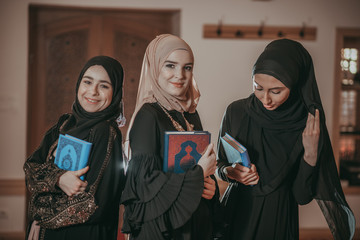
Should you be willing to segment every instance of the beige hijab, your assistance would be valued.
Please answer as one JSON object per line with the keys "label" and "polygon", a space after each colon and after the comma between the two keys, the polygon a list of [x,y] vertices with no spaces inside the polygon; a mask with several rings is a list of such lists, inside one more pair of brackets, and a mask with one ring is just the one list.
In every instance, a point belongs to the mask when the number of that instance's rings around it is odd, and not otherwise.
{"label": "beige hijab", "polygon": [[147,103],[159,102],[164,107],[168,110],[175,110],[181,112],[187,112],[194,113],[196,109],[200,97],[200,93],[193,77],[185,97],[181,98],[178,98],[169,94],[160,87],[158,83],[158,78],[162,67],[169,55],[176,50],[185,50],[189,52],[194,60],[193,53],[189,45],[185,41],[178,37],[170,34],[163,34],[158,36],[150,42],[146,50],[143,61],[135,109],[128,128],[124,149],[127,150],[127,155],[129,158],[129,133],[137,113],[144,104]]}

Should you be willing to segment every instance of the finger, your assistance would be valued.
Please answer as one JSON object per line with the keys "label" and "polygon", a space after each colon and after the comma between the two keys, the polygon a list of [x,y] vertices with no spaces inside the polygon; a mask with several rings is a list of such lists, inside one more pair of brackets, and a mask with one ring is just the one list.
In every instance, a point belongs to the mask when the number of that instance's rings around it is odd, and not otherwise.
{"label": "finger", "polygon": [[204,189],[203,192],[203,194],[211,195],[214,191],[210,189]]}
{"label": "finger", "polygon": [[315,115],[314,128],[315,130],[319,130],[320,128],[320,114],[318,109],[316,109]]}
{"label": "finger", "polygon": [[257,174],[255,173],[252,174],[244,176],[242,180],[244,181],[242,182],[247,182],[252,181],[257,178]]}
{"label": "finger", "polygon": [[204,182],[209,183],[210,183],[214,180],[208,176],[209,177],[204,178]]}
{"label": "finger", "polygon": [[251,164],[250,170],[253,172],[257,172],[256,166],[253,164]]}
{"label": "finger", "polygon": [[216,148],[214,144],[213,145],[213,149],[212,147],[214,154],[216,154]]}
{"label": "finger", "polygon": [[89,166],[86,166],[85,168],[75,171],[74,170],[75,176],[79,177],[83,175],[89,170]]}
{"label": "finger", "polygon": [[314,126],[314,114],[313,116],[310,112],[309,119],[309,125],[308,130],[311,131],[313,130]]}
{"label": "finger", "polygon": [[83,186],[79,188],[79,191],[82,192],[86,190],[86,186]]}
{"label": "finger", "polygon": [[202,194],[202,198],[210,200],[211,198],[212,200],[212,196],[204,194]]}
{"label": "finger", "polygon": [[211,152],[214,146],[213,143],[210,143],[207,147],[205,152],[204,155],[210,155]]}
{"label": "finger", "polygon": [[205,191],[202,193],[202,197],[207,199],[211,199],[214,195],[214,192],[209,191]]}
{"label": "finger", "polygon": [[311,118],[311,114],[309,111],[306,124],[304,131],[304,133],[306,133],[310,127]]}
{"label": "finger", "polygon": [[31,239],[35,239],[33,238],[34,232],[34,226],[33,225],[35,224],[32,224],[29,234],[28,239],[33,240]]}
{"label": "finger", "polygon": [[251,182],[246,183],[245,185],[250,186],[248,185],[252,186],[258,184],[258,181],[260,180],[257,179]]}
{"label": "finger", "polygon": [[237,163],[234,168],[242,172],[246,172],[246,173],[250,172],[250,169],[238,163]]}
{"label": "finger", "polygon": [[39,238],[40,226],[37,226],[35,230],[34,235],[35,238],[34,239],[38,240]]}
{"label": "finger", "polygon": [[244,183],[249,183],[254,181],[259,177],[257,175],[253,175],[251,176],[250,176],[245,179],[244,178]]}
{"label": "finger", "polygon": [[88,183],[87,181],[83,181],[80,179],[78,179],[79,183],[78,181],[79,185],[77,186],[80,188],[81,187],[85,187],[89,184]]}
{"label": "finger", "polygon": [[204,183],[204,189],[213,190],[215,190],[215,185],[207,183]]}
{"label": "finger", "polygon": [[256,174],[248,178],[243,182],[247,184],[253,183],[253,182],[258,180],[259,178],[258,174]]}

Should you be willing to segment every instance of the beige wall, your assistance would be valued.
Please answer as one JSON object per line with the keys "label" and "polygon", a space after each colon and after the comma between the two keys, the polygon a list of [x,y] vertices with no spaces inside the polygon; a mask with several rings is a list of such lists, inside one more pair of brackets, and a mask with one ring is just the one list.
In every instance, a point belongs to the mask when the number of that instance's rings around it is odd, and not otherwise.
{"label": "beige wall", "polygon": [[[135,8],[154,8],[181,9],[181,35],[193,48],[196,60],[195,69],[195,76],[202,94],[198,109],[204,124],[204,128],[212,133],[215,141],[225,107],[235,99],[247,97],[251,92],[251,68],[256,58],[269,41],[265,40],[210,40],[202,38],[202,26],[206,23],[217,23],[222,16],[224,24],[258,25],[262,20],[267,25],[277,25],[300,26],[304,23],[317,28],[318,33],[316,41],[303,41],[304,45],[313,56],[319,88],[327,117],[327,123],[331,134],[333,104],[338,104],[337,100],[333,101],[333,95],[335,31],[336,27],[360,27],[360,0],[304,0],[300,1],[290,0],[255,1],[247,0],[184,0],[178,1],[170,0],[86,0],[40,0],[36,1],[24,0],[0,0],[0,44],[1,48],[0,63],[1,82],[0,86],[0,179],[18,179],[24,177],[22,165],[26,157],[26,140],[28,44],[28,7],[30,3],[96,7]],[[5,211],[8,217],[0,220],[0,231],[23,231],[25,197],[0,197],[0,211]],[[301,217],[300,222],[302,227],[325,227],[326,223],[315,203],[301,208]],[[348,200],[356,214],[358,224],[360,214],[359,197],[349,196]]]}

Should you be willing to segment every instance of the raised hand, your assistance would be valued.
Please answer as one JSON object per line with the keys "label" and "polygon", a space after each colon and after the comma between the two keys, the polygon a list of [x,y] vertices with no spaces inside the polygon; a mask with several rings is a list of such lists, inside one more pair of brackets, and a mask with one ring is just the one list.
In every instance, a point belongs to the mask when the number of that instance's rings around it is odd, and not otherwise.
{"label": "raised hand", "polygon": [[202,168],[204,173],[204,178],[211,175],[215,173],[216,167],[216,158],[215,154],[214,147],[213,143],[210,143],[207,148],[205,152],[199,160],[198,163]]}
{"label": "raised hand", "polygon": [[215,182],[211,177],[205,177],[204,180],[204,189],[202,195],[202,197],[209,200],[212,199],[215,194],[216,187]]}
{"label": "raised hand", "polygon": [[255,185],[257,184],[259,180],[259,176],[255,165],[253,164],[252,163],[250,168],[240,165],[242,164],[237,163],[230,166],[226,167],[227,177],[241,183],[245,185]]}
{"label": "raised hand", "polygon": [[320,133],[320,122],[319,111],[320,110],[316,109],[315,114],[315,116],[310,113],[308,115],[306,126],[302,134],[302,138],[304,149],[304,159],[309,165],[314,166],[315,166],[317,161],[318,145]]}
{"label": "raised hand", "polygon": [[61,175],[58,181],[58,185],[68,196],[72,196],[79,193],[84,191],[85,190],[88,183],[81,180],[80,176],[84,175],[89,169],[88,165],[87,167],[84,168],[77,171],[68,171]]}

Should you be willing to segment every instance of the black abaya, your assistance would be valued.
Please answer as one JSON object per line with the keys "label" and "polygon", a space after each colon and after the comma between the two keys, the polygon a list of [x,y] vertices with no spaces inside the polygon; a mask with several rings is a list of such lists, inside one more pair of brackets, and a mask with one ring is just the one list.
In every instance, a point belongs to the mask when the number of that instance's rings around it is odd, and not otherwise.
{"label": "black abaya", "polygon": [[[255,122],[251,120],[250,116],[246,113],[245,108],[250,99],[237,101],[229,105],[223,120],[221,132],[221,137],[226,132],[228,133],[248,148],[250,158],[253,164],[257,166],[260,178],[259,186],[245,186],[239,183],[232,183],[231,190],[227,191],[224,196],[223,203],[225,203],[225,216],[228,226],[227,233],[224,239],[232,240],[233,239],[270,239],[285,240],[298,239],[298,203],[305,204],[312,200],[312,180],[314,168],[309,165],[301,158],[296,159],[296,164],[284,174],[282,182],[275,188],[270,190],[266,184],[266,179],[262,178],[263,175],[267,175],[268,167],[260,168],[258,160],[260,151],[258,151],[259,144],[256,144],[254,138],[249,136],[255,134],[249,129],[257,129],[261,131],[261,127]],[[218,154],[218,166],[220,170],[229,165],[224,149],[220,146]],[[258,192],[261,185],[263,190],[268,192]],[[277,158],[272,161],[276,164]],[[297,174],[300,168],[301,174]],[[267,159],[269,162],[273,159]],[[220,174],[224,179],[224,175]]]}
{"label": "black abaya", "polygon": [[[127,173],[127,183],[122,198],[122,202],[125,206],[124,223],[122,231],[126,233],[131,233],[131,239],[147,239],[151,240],[155,239],[159,240],[164,239],[200,239],[211,239],[212,235],[212,207],[219,195],[216,193],[212,200],[208,200],[201,198],[204,183],[202,167],[196,165],[185,173],[179,174],[163,172],[164,132],[176,130],[167,116],[157,103],[145,103],[137,114],[130,133],[130,143],[132,154]],[[189,123],[194,124],[194,130],[202,130],[201,122],[197,113],[190,114],[185,112],[184,114]],[[186,129],[185,122],[182,117],[181,113],[174,110],[169,112],[173,119],[177,121]]]}
{"label": "black abaya", "polygon": [[[227,211],[240,202],[244,201],[244,207],[235,212],[236,217],[230,217],[230,239],[277,239],[298,239],[298,210],[297,204],[307,204],[314,198],[319,205],[333,235],[334,239],[351,239],[355,229],[355,221],[354,216],[347,203],[341,187],[326,124],[325,116],[318,90],[312,58],[305,48],[298,42],[287,39],[273,40],[258,58],[253,68],[253,76],[257,74],[265,74],[273,77],[280,81],[291,91],[287,100],[274,110],[267,110],[261,101],[253,94],[245,99],[234,102],[227,109],[223,120],[220,136],[227,132],[247,147],[251,161],[255,164],[259,175],[259,183],[252,187],[244,186],[240,183],[225,195],[227,202]],[[306,126],[308,112],[315,116],[315,109],[319,110],[319,137],[316,164],[313,168],[303,159],[304,151],[302,140],[302,134]],[[219,163],[218,172],[220,177],[225,180],[223,168],[229,165],[219,141]],[[243,225],[237,225],[238,220]],[[262,91],[261,88],[254,91]]]}

